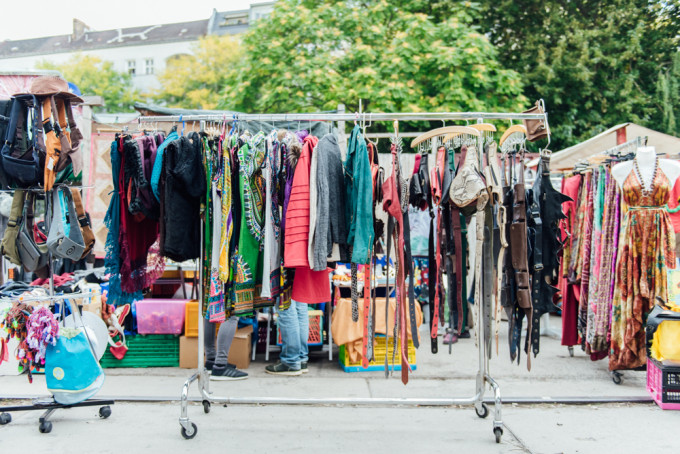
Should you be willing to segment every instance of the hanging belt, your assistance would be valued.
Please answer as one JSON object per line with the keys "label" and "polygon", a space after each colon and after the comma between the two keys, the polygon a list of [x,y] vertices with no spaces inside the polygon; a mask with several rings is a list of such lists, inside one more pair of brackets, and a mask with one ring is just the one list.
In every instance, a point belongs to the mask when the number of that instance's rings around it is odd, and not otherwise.
{"label": "hanging belt", "polygon": [[[392,240],[392,236],[394,231],[394,221],[392,217],[388,216],[387,232],[386,261],[386,294],[385,317],[385,343],[386,347],[385,358],[385,377],[389,377],[389,311],[391,290],[390,285],[390,276],[389,272],[390,260],[390,252]],[[395,278],[395,288],[396,286],[396,276]]]}
{"label": "hanging belt", "polygon": [[436,331],[435,316],[434,318],[437,287],[436,286],[438,272],[435,257],[435,245],[434,238],[435,234],[434,227],[434,213],[433,208],[430,204],[430,225],[428,243],[428,288],[429,298],[428,296],[430,319],[431,347],[431,352],[435,355],[438,351],[438,345]]}
{"label": "hanging belt", "polygon": [[405,245],[406,245],[404,252],[405,272],[409,275],[408,290],[409,305],[408,308],[412,339],[415,348],[419,348],[418,327],[416,317],[414,283],[414,271],[413,260],[408,245],[410,241],[410,224],[407,212],[403,214],[403,228]]}
{"label": "hanging belt", "polygon": [[463,312],[464,304],[462,279],[463,281],[463,257],[462,234],[460,212],[459,208],[452,204],[452,224],[454,232],[455,257],[456,263],[455,273],[456,275],[456,302],[458,309],[457,331],[459,336],[463,329]]}
{"label": "hanging belt", "polygon": [[530,208],[535,230],[535,239],[533,251],[532,295],[531,328],[531,332],[526,347],[528,358],[530,358],[529,349],[530,344],[535,357],[539,353],[540,332],[540,320],[539,307],[541,307],[540,301],[543,271],[544,267],[542,260],[542,229],[543,225],[540,215],[540,208],[537,201],[538,195],[533,193],[534,200]]}
{"label": "hanging belt", "polygon": [[369,253],[369,263],[364,268],[364,276],[363,321],[362,355],[362,366],[364,369],[368,368],[369,362],[368,352],[369,324],[370,311],[371,293],[371,281],[372,253]]}

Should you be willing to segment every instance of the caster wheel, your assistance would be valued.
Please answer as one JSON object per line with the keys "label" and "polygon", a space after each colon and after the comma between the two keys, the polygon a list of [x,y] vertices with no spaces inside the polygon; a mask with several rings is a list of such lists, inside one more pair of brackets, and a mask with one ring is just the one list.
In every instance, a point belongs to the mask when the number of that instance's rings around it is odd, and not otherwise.
{"label": "caster wheel", "polygon": [[612,373],[612,380],[615,384],[620,385],[623,383],[623,378],[622,374],[618,373]]}
{"label": "caster wheel", "polygon": [[1,413],[0,416],[0,425],[5,425],[10,423],[12,419],[11,415],[8,413]]}
{"label": "caster wheel", "polygon": [[42,433],[50,433],[52,430],[52,423],[48,421],[44,421],[46,422],[41,422],[39,426],[39,432]]}
{"label": "caster wheel", "polygon": [[182,436],[186,439],[192,439],[196,436],[197,432],[197,428],[196,424],[192,422],[191,425],[192,429],[190,433],[188,433],[186,429],[182,426],[181,431]]}
{"label": "caster wheel", "polygon": [[210,401],[206,400],[203,400],[202,402],[205,415],[206,414],[210,413],[211,408],[211,404]]}
{"label": "caster wheel", "polygon": [[568,349],[570,357],[574,357],[574,349],[571,345],[569,348],[568,346]]}
{"label": "caster wheel", "polygon": [[497,427],[493,429],[494,434],[496,443],[500,443],[503,433],[503,431],[501,427]]}
{"label": "caster wheel", "polygon": [[104,406],[99,408],[99,415],[102,419],[106,419],[110,416],[112,412],[110,406]]}
{"label": "caster wheel", "polygon": [[482,418],[486,418],[489,414],[489,411],[487,406],[486,404],[482,404],[482,409],[481,413],[475,406],[475,411],[478,417],[484,419]]}

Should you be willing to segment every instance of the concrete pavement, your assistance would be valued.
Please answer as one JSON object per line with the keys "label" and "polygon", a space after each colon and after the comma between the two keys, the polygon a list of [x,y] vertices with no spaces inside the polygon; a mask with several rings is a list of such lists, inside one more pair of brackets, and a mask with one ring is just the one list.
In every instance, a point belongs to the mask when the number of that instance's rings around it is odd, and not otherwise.
{"label": "concrete pavement", "polygon": [[[448,451],[489,453],[504,452],[629,452],[652,448],[659,453],[678,445],[676,428],[680,420],[680,413],[661,410],[653,404],[537,405],[507,403],[513,401],[590,398],[647,401],[644,372],[626,372],[623,385],[615,385],[609,377],[606,361],[593,362],[577,348],[573,359],[556,338],[541,337],[541,354],[532,360],[532,372],[527,372],[524,358],[520,367],[508,360],[505,333],[501,333],[500,356],[491,360],[491,372],[498,382],[504,399],[503,418],[506,428],[502,443],[496,446],[492,432],[492,417],[480,421],[471,407],[383,407],[294,406],[214,405],[207,416],[199,404],[190,405],[189,416],[198,426],[198,435],[192,442],[182,439],[178,422],[180,390],[192,370],[168,368],[130,369],[107,369],[107,380],[97,397],[119,399],[109,420],[98,420],[95,407],[57,411],[52,418],[54,429],[51,434],[39,434],[37,428],[38,412],[13,413],[13,423],[0,427],[0,453],[30,440],[31,449],[53,448],[53,452],[163,452],[245,450],[249,452],[441,452]],[[398,374],[386,381],[383,372],[345,373],[323,355],[310,358],[309,373],[298,377],[275,377],[264,373],[265,362],[260,356],[248,369],[249,379],[236,382],[210,382],[214,395],[236,397],[391,397],[436,398],[471,397],[474,393],[477,356],[473,338],[454,344],[452,356],[443,345],[438,355],[432,355],[426,343],[417,351],[418,370],[413,373],[407,386],[401,384]],[[25,376],[0,378],[0,398],[27,398],[46,394],[43,377],[37,376],[31,386]],[[551,324],[557,328],[561,319],[553,317]],[[199,398],[195,384],[190,395]]]}

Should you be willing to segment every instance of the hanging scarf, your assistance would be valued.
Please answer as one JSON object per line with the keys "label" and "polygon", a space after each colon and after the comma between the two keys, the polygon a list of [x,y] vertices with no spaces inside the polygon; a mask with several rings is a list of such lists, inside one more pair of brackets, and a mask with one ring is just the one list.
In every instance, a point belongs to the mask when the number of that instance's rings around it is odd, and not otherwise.
{"label": "hanging scarf", "polygon": [[105,259],[104,263],[106,272],[109,276],[107,300],[109,304],[116,306],[123,304],[127,304],[143,298],[141,291],[131,293],[123,292],[121,288],[121,280],[120,271],[121,261],[120,244],[119,240],[120,236],[120,228],[121,198],[120,189],[121,155],[118,142],[114,140],[111,145],[110,151],[113,182],[114,189],[111,194],[111,198],[104,221],[105,225],[108,230],[105,248]]}

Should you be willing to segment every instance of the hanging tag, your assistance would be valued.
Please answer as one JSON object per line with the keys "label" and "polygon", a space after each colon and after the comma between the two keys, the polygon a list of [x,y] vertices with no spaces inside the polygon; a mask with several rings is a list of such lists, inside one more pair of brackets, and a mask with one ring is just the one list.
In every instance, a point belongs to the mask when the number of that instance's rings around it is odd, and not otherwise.
{"label": "hanging tag", "polygon": [[52,171],[54,167],[54,159],[51,157],[50,157],[47,163],[47,169],[50,171]]}

